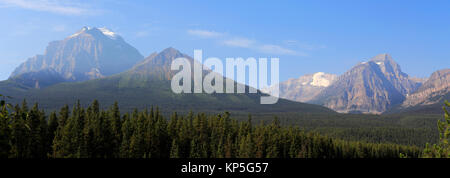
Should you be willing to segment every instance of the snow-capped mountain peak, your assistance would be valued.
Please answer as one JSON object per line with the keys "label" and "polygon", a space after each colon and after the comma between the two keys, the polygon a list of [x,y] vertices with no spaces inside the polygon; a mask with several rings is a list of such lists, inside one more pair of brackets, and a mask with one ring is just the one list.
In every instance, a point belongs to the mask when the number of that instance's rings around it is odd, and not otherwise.
{"label": "snow-capped mountain peak", "polygon": [[144,57],[133,47],[127,43],[117,34],[106,28],[84,27],[77,32],[65,39],[49,43],[43,55],[38,55],[28,60],[15,69],[11,76],[13,77],[30,72],[37,72],[46,69],[54,70],[63,77],[66,81],[81,81],[99,78],[119,73],[129,69]]}
{"label": "snow-capped mountain peak", "polygon": [[[280,97],[296,101],[305,102],[309,101],[313,98],[325,88],[332,84],[337,78],[337,75],[333,74],[329,74],[322,72],[316,72],[318,73],[304,75],[298,78],[293,78],[279,84],[279,89]],[[270,87],[261,89],[262,92],[266,93],[271,94],[274,89],[274,85]]]}
{"label": "snow-capped mountain peak", "polygon": [[82,29],[75,33],[70,36],[69,37],[69,38],[73,38],[78,36],[84,33],[88,33],[94,31],[101,32],[101,33],[109,38],[114,40],[118,38],[119,36],[118,34],[104,27],[100,28],[92,27],[88,27],[86,26],[82,28]]}

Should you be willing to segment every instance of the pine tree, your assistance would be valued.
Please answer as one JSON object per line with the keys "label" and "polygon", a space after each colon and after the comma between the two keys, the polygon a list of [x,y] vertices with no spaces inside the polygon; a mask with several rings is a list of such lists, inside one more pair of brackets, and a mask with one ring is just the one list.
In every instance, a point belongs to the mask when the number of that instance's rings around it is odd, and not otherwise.
{"label": "pine tree", "polygon": [[152,157],[160,158],[162,157],[166,157],[170,156],[169,154],[163,151],[169,149],[170,143],[168,140],[167,125],[167,121],[160,115],[159,110],[160,109],[157,109],[157,113],[156,122],[154,125],[153,133],[154,132],[153,136],[151,140],[152,145]]}
{"label": "pine tree", "polygon": [[179,147],[176,139],[175,138],[172,142],[170,153],[170,158],[180,158],[179,149]]}
{"label": "pine tree", "polygon": [[15,158],[26,158],[26,152],[28,141],[28,130],[25,124],[25,119],[27,118],[22,118],[21,108],[17,104],[14,109],[14,112],[12,117],[11,130],[11,146],[10,157]]}
{"label": "pine tree", "polygon": [[[103,141],[98,143],[102,144],[100,153],[100,157],[105,158],[111,158],[116,157],[115,151],[117,151],[119,145],[114,141],[118,141],[115,137],[116,135],[112,132],[112,128],[111,119],[108,118],[108,113],[104,111],[103,111],[101,112],[100,113],[100,132],[99,134]],[[117,148],[113,147],[117,144]]]}
{"label": "pine tree", "polygon": [[40,111],[37,104],[36,103],[30,111],[29,110],[28,116],[26,120],[26,124],[28,127],[28,140],[27,149],[26,153],[28,158],[43,158],[47,155],[43,153],[47,152],[46,151],[46,132],[47,130],[45,118],[44,114]]}
{"label": "pine tree", "polygon": [[52,112],[49,117],[48,124],[48,140],[51,148],[52,143],[56,133],[56,131],[58,127],[58,119],[56,113],[57,112]]}
{"label": "pine tree", "polygon": [[239,157],[242,158],[253,158],[254,156],[254,149],[251,133],[250,133],[246,136],[241,138],[241,140],[239,146]]}
{"label": "pine tree", "polygon": [[258,158],[264,158],[266,153],[266,134],[267,134],[264,128],[264,123],[262,120],[260,124],[255,130],[255,151],[255,157]]}
{"label": "pine tree", "polygon": [[51,157],[56,158],[58,158],[63,157],[64,153],[64,148],[65,146],[63,140],[64,129],[67,121],[69,118],[69,114],[70,114],[68,105],[64,105],[60,110],[58,118],[57,116],[58,122],[58,126],[55,132],[55,135],[53,139],[52,146],[52,153]]}
{"label": "pine tree", "polygon": [[[120,147],[122,142],[121,133],[121,123],[122,125],[121,117],[119,109],[118,104],[119,103],[115,102],[110,112],[110,117],[109,115],[111,126],[112,141],[111,144],[112,152],[115,153],[119,153]],[[119,155],[118,154],[114,154],[114,157],[119,157]]]}
{"label": "pine tree", "polygon": [[81,152],[83,147],[83,131],[85,111],[81,106],[79,100],[73,108],[72,113],[64,125],[62,131],[60,143],[57,143],[58,146],[55,151],[55,157],[62,158],[77,158],[81,157],[83,153]]}
{"label": "pine tree", "polygon": [[123,158],[129,158],[131,157],[130,152],[130,144],[131,138],[133,134],[133,126],[128,114],[128,113],[123,116],[123,122],[121,130],[122,134],[122,141],[120,147],[120,157]]}
{"label": "pine tree", "polygon": [[190,154],[189,158],[202,158],[201,149],[200,143],[198,143],[198,141],[195,137],[193,140],[192,138],[190,149]]}
{"label": "pine tree", "polygon": [[1,99],[0,100],[0,158],[6,158],[10,155],[9,154],[11,148],[9,143],[10,143],[11,134],[10,125],[10,115],[8,111],[8,105],[5,100],[3,95],[0,94]]}
{"label": "pine tree", "polygon": [[445,103],[444,108],[443,106],[445,120],[443,121],[438,120],[438,126],[440,138],[439,144],[435,144],[431,147],[427,144],[423,154],[424,154],[423,157],[428,158],[450,158],[450,117],[446,107],[450,107],[450,103],[446,100]]}
{"label": "pine tree", "polygon": [[225,152],[225,158],[232,158],[234,156],[233,151],[234,153],[233,144],[232,138],[231,134],[228,134],[226,140],[226,142],[224,146]]}
{"label": "pine tree", "polygon": [[177,125],[178,121],[178,117],[177,112],[174,112],[172,115],[168,124],[167,130],[168,134],[168,136],[172,138],[175,137],[176,137],[179,127],[178,129]]}
{"label": "pine tree", "polygon": [[146,156],[145,153],[146,148],[145,147],[145,128],[145,122],[146,118],[145,114],[141,113],[142,114],[138,114],[137,119],[133,118],[134,131],[132,137],[131,135],[130,144],[130,149],[129,147],[130,153],[130,157],[135,158],[142,158]]}
{"label": "pine tree", "polygon": [[220,139],[219,144],[218,142],[217,147],[215,155],[213,158],[224,158],[224,148],[223,150],[224,145],[222,139]]}

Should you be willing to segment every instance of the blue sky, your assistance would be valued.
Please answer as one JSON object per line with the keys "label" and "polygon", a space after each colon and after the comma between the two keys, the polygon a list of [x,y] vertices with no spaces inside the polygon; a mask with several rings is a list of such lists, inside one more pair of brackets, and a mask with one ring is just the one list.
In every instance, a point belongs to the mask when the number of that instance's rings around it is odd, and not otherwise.
{"label": "blue sky", "polygon": [[91,1],[85,0],[0,0],[0,80],[7,79],[13,69],[28,58],[38,54],[43,54],[48,42],[63,39],[85,26],[106,27],[118,33],[129,43],[134,46],[145,56],[168,47],[173,47],[193,57],[193,49],[203,49],[204,58],[211,57],[276,57],[280,58],[280,81],[319,71],[330,73],[341,74],[359,62],[365,61],[380,53],[390,53],[401,66],[403,71],[413,76],[428,77],[433,71],[450,67],[450,1],[446,0],[420,1],[384,0],[348,0],[274,1],[238,0],[216,1],[201,0],[195,1],[185,0],[143,1],[101,0]]}

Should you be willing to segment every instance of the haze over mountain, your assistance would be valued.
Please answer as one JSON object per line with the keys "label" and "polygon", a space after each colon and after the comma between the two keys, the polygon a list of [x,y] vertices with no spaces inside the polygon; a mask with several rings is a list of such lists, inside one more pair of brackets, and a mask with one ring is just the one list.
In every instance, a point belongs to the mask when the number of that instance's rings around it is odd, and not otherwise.
{"label": "haze over mountain", "polygon": [[[208,94],[204,93],[198,94],[183,93],[177,94],[171,91],[171,79],[179,71],[172,71],[170,67],[173,60],[180,57],[184,57],[191,63],[191,67],[199,63],[189,56],[173,48],[168,48],[158,53],[153,53],[144,59],[133,47],[125,43],[121,37],[105,29],[90,28],[86,27],[62,41],[50,43],[44,56],[38,56],[29,60],[16,69],[8,81],[0,81],[0,90],[3,94],[14,97],[9,101],[13,103],[20,103],[24,98],[30,103],[38,102],[42,108],[51,110],[56,109],[66,104],[71,105],[80,100],[82,104],[86,105],[96,99],[106,106],[110,105],[117,101],[123,111],[131,111],[135,108],[142,109],[152,106],[159,106],[168,110],[162,112],[170,112],[175,111],[186,112],[190,110],[198,111],[213,112],[233,111],[238,113],[243,112],[293,112],[316,113],[334,113],[333,111],[323,106],[301,103],[280,99],[277,104],[269,105],[260,105],[261,96],[268,96],[260,92],[239,94]],[[204,70],[203,75],[208,74],[211,70]],[[224,87],[226,81],[231,79],[224,78]],[[249,87],[245,85],[247,92]],[[240,85],[235,82],[235,86]]]}
{"label": "haze over mountain", "polygon": [[423,79],[413,78],[402,72],[400,66],[392,58],[389,54],[381,54],[374,57],[369,61],[360,63],[342,75],[337,78],[331,75],[321,80],[326,82],[326,85],[313,85],[320,82],[314,82],[313,76],[324,76],[323,72],[312,75],[303,76],[298,79],[293,79],[280,83],[280,96],[287,99],[306,102],[323,105],[336,111],[346,113],[350,112],[361,113],[382,113],[391,108],[402,103],[408,95],[416,91],[420,86]]}
{"label": "haze over mountain", "polygon": [[133,47],[124,41],[122,37],[115,33],[105,28],[100,28],[84,27],[79,31],[63,40],[50,42],[43,55],[37,55],[29,59],[14,70],[9,78],[14,78],[22,74],[33,72],[38,72],[43,70],[54,71],[67,81],[82,81],[99,78],[119,73],[128,69],[134,65],[144,57]]}
{"label": "haze over mountain", "polygon": [[27,87],[39,89],[42,87],[43,88],[59,83],[66,82],[67,80],[54,70],[50,68],[46,69],[44,69],[37,71],[33,71],[25,73],[20,74],[12,77],[10,77],[9,81],[12,81],[23,86],[27,88]]}
{"label": "haze over mountain", "polygon": [[403,96],[384,75],[379,65],[372,61],[359,64],[339,77],[334,83],[325,89],[316,97],[310,102],[320,104],[339,112],[351,112],[374,113],[380,113],[384,111],[389,107],[399,103],[403,100]]}
{"label": "haze over mountain", "polygon": [[444,69],[435,72],[431,75],[427,81],[415,92],[406,96],[406,100],[399,106],[396,107],[389,111],[389,113],[402,112],[413,112],[436,113],[442,113],[442,103],[446,100],[450,100],[450,69]]}
{"label": "haze over mountain", "polygon": [[[280,99],[277,104],[268,106],[259,105],[262,92],[241,94],[176,94],[171,91],[170,82],[177,71],[173,71],[169,68],[173,60],[180,57],[186,58],[193,64],[199,64],[191,57],[173,48],[168,48],[158,53],[153,53],[144,59],[135,48],[128,44],[118,35],[105,28],[85,27],[78,32],[61,41],[51,42],[44,55],[37,55],[19,66],[11,75],[10,80],[0,82],[0,91],[4,94],[15,97],[13,102],[17,103],[26,98],[32,102],[38,102],[46,108],[55,109],[61,105],[74,103],[79,99],[86,102],[98,99],[107,105],[117,101],[127,109],[140,108],[152,105],[162,106],[168,109],[181,110],[193,109],[207,111],[236,110],[240,111],[275,112],[283,111],[290,112],[323,112],[327,113],[331,111],[323,107]],[[425,79],[413,78],[402,72],[400,67],[389,54],[381,54],[374,57],[369,61],[360,63],[340,76],[320,72],[303,76],[297,79],[292,79],[280,83],[280,97],[295,101],[322,105],[339,112],[348,113],[382,113],[389,110],[393,112],[404,109],[437,104],[448,98],[448,69],[436,72],[421,86]],[[268,94],[275,88],[271,87],[262,90]],[[212,71],[204,69],[203,76]],[[224,87],[227,80],[231,80],[224,77]],[[245,86],[248,92],[249,87]]]}
{"label": "haze over mountain", "polygon": [[[317,72],[317,73],[305,75],[300,77],[296,79],[290,79],[286,81],[279,84],[279,90],[280,98],[283,98],[301,102],[307,102],[314,98],[318,94],[324,89],[333,83],[337,79],[337,75],[333,74],[329,74],[321,72]],[[271,94],[275,86],[270,86],[272,87],[261,89],[261,91]]]}
{"label": "haze over mountain", "polygon": [[[434,72],[430,77],[416,92],[412,94],[407,96],[407,98],[403,104],[402,105],[403,107],[412,106],[420,104],[432,104],[436,103],[436,101],[442,100],[444,95],[448,93],[450,89],[450,69],[445,69]],[[433,101],[429,99],[433,97],[437,97],[441,99]]]}

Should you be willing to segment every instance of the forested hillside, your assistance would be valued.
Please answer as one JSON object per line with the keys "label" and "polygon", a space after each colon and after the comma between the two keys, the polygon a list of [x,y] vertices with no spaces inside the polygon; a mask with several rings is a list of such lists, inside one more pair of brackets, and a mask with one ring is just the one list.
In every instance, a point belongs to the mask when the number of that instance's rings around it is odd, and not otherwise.
{"label": "forested hillside", "polygon": [[320,158],[394,158],[399,157],[400,153],[413,157],[421,156],[421,148],[394,144],[378,144],[353,141],[345,141],[305,132],[297,127],[283,127],[278,119],[274,118],[270,123],[252,124],[250,115],[248,121],[240,122],[231,118],[228,112],[218,115],[194,114],[180,115],[173,113],[169,120],[161,115],[158,108],[121,114],[117,102],[107,110],[102,110],[98,102],[94,101],[89,107],[85,108],[78,103],[71,109],[67,106],[62,107],[58,113],[52,112],[48,117],[36,104],[30,109],[25,102],[20,106],[7,106],[3,101],[1,115],[0,157],[19,158],[173,158],[181,157],[190,158]]}

